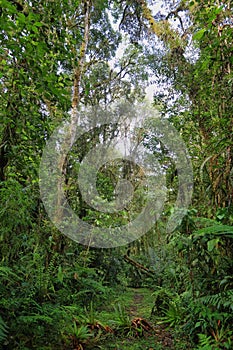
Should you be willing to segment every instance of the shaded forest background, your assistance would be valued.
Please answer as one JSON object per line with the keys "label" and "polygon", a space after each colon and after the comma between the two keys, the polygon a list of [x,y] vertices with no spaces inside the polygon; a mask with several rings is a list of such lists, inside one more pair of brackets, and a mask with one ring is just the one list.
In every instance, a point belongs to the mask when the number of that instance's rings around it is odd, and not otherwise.
{"label": "shaded forest background", "polygon": [[[233,84],[232,1],[164,1],[159,11],[153,1],[140,0],[128,1],[87,0],[37,1],[13,1],[1,0],[0,15],[1,26],[0,69],[1,95],[0,159],[0,343],[3,349],[92,349],[95,345],[113,336],[108,327],[95,322],[93,315],[95,310],[104,310],[116,294],[121,295],[129,286],[150,288],[154,306],[151,311],[155,321],[168,325],[177,338],[183,340],[174,345],[174,349],[231,349],[233,344],[232,323],[233,299],[233,205],[232,201],[233,189]],[[135,134],[153,154],[166,172],[166,183],[169,193],[161,218],[147,234],[129,245],[112,249],[97,249],[80,245],[61,234],[48,218],[40,198],[38,173],[43,150],[50,135],[63,120],[70,120],[74,133],[82,110],[98,105],[103,109],[113,105],[124,115],[126,102],[136,106],[144,100],[146,86],[155,83],[153,107],[178,130],[190,154],[194,175],[194,192],[191,205],[186,211],[183,219],[172,233],[166,233],[166,224],[174,208],[178,186],[178,173],[171,155],[161,144],[158,152],[158,135],[151,133]],[[131,205],[115,214],[97,212],[83,201],[77,182],[78,166],[88,151],[106,139],[111,139],[118,129],[116,124],[93,129],[77,141],[67,157],[61,158],[60,169],[64,174],[63,182],[69,203],[81,219],[97,226],[117,227],[125,224],[143,208],[143,175],[137,166],[124,161],[112,162],[99,170],[97,185],[102,197],[110,202],[114,197],[114,189],[119,179],[128,177],[136,189]],[[125,329],[135,330],[135,326],[124,318],[124,311],[119,304],[115,311],[118,316],[117,334],[125,337]],[[144,274],[138,265],[131,265],[125,256],[153,272]],[[86,311],[90,317],[80,319]],[[140,335],[134,332],[130,336]]]}

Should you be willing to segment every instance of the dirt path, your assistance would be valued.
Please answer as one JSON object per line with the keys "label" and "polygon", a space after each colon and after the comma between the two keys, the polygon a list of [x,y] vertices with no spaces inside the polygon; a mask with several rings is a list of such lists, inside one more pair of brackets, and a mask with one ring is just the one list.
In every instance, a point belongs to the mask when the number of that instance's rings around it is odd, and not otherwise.
{"label": "dirt path", "polygon": [[[185,347],[182,346],[183,340],[174,338],[171,331],[167,330],[165,325],[159,325],[156,320],[156,318],[151,318],[151,312],[154,302],[153,292],[147,288],[127,288],[122,295],[119,295],[115,303],[121,303],[130,319],[132,328],[142,321],[143,326],[148,324],[152,327],[143,331],[143,335],[139,336],[136,332],[130,331],[128,326],[126,329],[126,334],[115,334],[110,335],[111,339],[109,339],[103,345],[103,350],[170,350],[191,349],[189,346]],[[112,314],[108,316],[112,320]]]}
{"label": "dirt path", "polygon": [[140,308],[143,302],[144,297],[143,294],[136,292],[135,293],[133,296],[133,300],[132,304],[129,309],[130,316],[134,317],[135,316],[141,316],[138,313],[138,311]]}
{"label": "dirt path", "polygon": [[[137,317],[142,317],[144,318],[152,324],[154,323],[150,319],[152,306],[153,304],[153,296],[151,296],[151,292],[147,290],[143,289],[132,289],[133,294],[132,301],[132,302],[128,309],[129,314],[132,318]],[[173,346],[173,339],[171,333],[165,329],[165,326],[161,325],[153,324],[154,330],[154,335],[157,341],[158,342],[164,346],[164,348],[168,348],[166,347],[172,348]],[[148,304],[149,301],[149,306]],[[149,348],[152,349],[154,348]]]}
{"label": "dirt path", "polygon": [[127,297],[125,301],[125,303],[126,309],[130,317],[142,317],[148,319],[150,318],[151,312],[153,305],[153,300],[152,291],[146,288],[129,288],[127,292],[126,293]]}

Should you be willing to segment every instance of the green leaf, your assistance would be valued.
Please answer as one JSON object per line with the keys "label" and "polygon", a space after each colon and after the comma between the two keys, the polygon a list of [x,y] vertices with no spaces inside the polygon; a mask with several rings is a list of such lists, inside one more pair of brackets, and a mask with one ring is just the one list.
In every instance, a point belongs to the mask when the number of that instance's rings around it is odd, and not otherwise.
{"label": "green leaf", "polygon": [[40,27],[44,25],[42,22],[36,22],[35,21],[34,26]]}
{"label": "green leaf", "polygon": [[11,4],[10,3],[10,2],[5,0],[1,0],[0,3],[0,7],[2,8],[6,8],[9,12],[9,13],[13,14],[18,12],[17,11],[16,7]]}
{"label": "green leaf", "polygon": [[58,268],[58,272],[57,277],[60,283],[61,282],[62,283],[64,278],[64,274],[62,270],[62,268],[60,265]]}
{"label": "green leaf", "polygon": [[213,239],[207,242],[207,248],[209,252],[213,251],[214,248],[217,247],[218,243],[219,243],[219,239],[217,238],[218,239]]}
{"label": "green leaf", "polygon": [[32,29],[34,33],[38,33],[38,28],[34,25],[30,28]]}
{"label": "green leaf", "polygon": [[220,236],[224,236],[228,237],[233,238],[233,227],[228,225],[221,225],[219,224],[217,225],[204,228],[203,228],[194,232],[193,235],[194,238],[197,238],[201,236],[211,235]]}
{"label": "green leaf", "polygon": [[206,31],[206,29],[202,29],[200,30],[193,35],[193,40],[197,40],[197,41],[201,40],[204,35]]}

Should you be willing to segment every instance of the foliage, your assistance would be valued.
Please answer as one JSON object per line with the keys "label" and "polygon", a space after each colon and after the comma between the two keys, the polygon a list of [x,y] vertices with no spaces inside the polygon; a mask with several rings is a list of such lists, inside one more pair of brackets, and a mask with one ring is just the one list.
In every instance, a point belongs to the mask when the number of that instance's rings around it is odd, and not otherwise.
{"label": "foliage", "polygon": [[[67,332],[69,333],[68,339],[67,338],[65,342],[67,343],[67,345],[71,346],[76,349],[82,350],[84,349],[83,347],[86,342],[92,337],[92,335],[89,330],[88,327],[83,325],[77,326],[75,321],[74,320],[72,328],[69,330],[68,328]],[[69,338],[70,340],[70,342],[68,342],[68,340]]]}
{"label": "foliage", "polygon": [[159,322],[157,323],[160,324],[168,324],[172,327],[174,327],[178,324],[180,324],[183,317],[184,316],[184,312],[177,301],[170,301],[167,307],[163,310],[164,316],[161,317]]}
{"label": "foliage", "polygon": [[0,315],[0,343],[1,343],[5,342],[3,341],[6,340],[8,331],[7,330],[7,326],[5,322],[4,321]]}
{"label": "foliage", "polygon": [[[0,126],[0,271],[0,344],[7,349],[54,349],[96,347],[100,348],[103,339],[109,342],[106,348],[115,346],[112,340],[118,338],[117,348],[155,347],[150,340],[143,337],[146,325],[144,317],[151,306],[153,320],[176,334],[178,349],[186,347],[183,335],[190,338],[192,348],[205,349],[232,349],[233,261],[233,214],[232,195],[233,191],[232,108],[232,5],[230,1],[165,1],[160,11],[152,9],[149,1],[114,1],[94,0],[88,8],[89,1],[14,1],[2,0],[0,12],[0,84],[1,121]],[[157,84],[154,94],[154,107],[159,109],[161,115],[178,129],[187,146],[193,164],[195,189],[192,204],[174,232],[166,233],[166,223],[172,212],[179,184],[179,179],[172,152],[168,152],[163,144],[158,149],[158,135],[151,133],[140,135],[142,144],[155,156],[166,175],[167,198],[161,218],[147,234],[128,246],[108,250],[82,246],[61,235],[49,220],[40,198],[38,173],[41,156],[46,142],[55,128],[74,114],[74,103],[83,124],[93,125],[92,107],[98,105],[103,111],[114,106],[121,116],[128,110],[124,99],[132,103],[143,100],[149,75]],[[110,125],[93,128],[74,144],[63,164],[64,191],[72,208],[81,219],[98,227],[116,227],[124,225],[143,208],[144,175],[139,171],[140,167],[125,159],[109,162],[99,169],[96,184],[101,199],[107,203],[114,199],[117,182],[128,179],[136,190],[129,207],[112,214],[95,210],[83,200],[77,179],[80,165],[90,150],[113,139],[117,133],[122,132],[115,121]],[[127,293],[128,286],[148,288],[145,304],[138,309],[141,314],[131,318],[129,311],[132,295]],[[126,252],[155,274],[148,276],[123,261]],[[158,349],[166,346],[155,341]],[[133,338],[141,336],[136,345]],[[113,319],[113,330],[108,324]],[[131,335],[132,345],[127,339]],[[138,136],[136,128],[134,137]]]}
{"label": "foliage", "polygon": [[154,297],[154,305],[152,310],[152,314],[159,316],[163,315],[165,310],[168,309],[170,303],[174,298],[174,294],[168,289],[161,287],[160,286],[153,294],[152,292],[152,297]]}
{"label": "foliage", "polygon": [[125,308],[119,303],[117,303],[114,307],[116,315],[116,320],[114,321],[117,325],[120,328],[118,329],[123,329],[123,331],[130,331],[131,325],[131,321],[129,316],[126,312]]}

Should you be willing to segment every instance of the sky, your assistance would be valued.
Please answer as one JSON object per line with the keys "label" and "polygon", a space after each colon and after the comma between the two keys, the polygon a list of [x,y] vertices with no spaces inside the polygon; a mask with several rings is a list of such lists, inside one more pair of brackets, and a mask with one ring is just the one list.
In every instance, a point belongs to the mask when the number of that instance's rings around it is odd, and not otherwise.
{"label": "sky", "polygon": [[[109,63],[111,68],[113,68],[115,60],[116,61],[123,57],[124,50],[127,44],[126,41],[124,44],[124,42],[120,44],[117,50],[115,59],[110,61]],[[150,4],[150,8],[151,8],[153,14],[155,14],[159,12],[162,14],[165,13],[163,9],[163,2],[159,0],[160,1],[153,1],[151,6]],[[146,100],[150,102],[153,102],[153,98],[154,92],[156,89],[156,84],[149,84],[149,85],[146,89]],[[113,27],[115,31],[119,30],[119,23],[114,23],[113,21],[113,17],[112,19],[110,14],[109,13],[110,20]]]}

